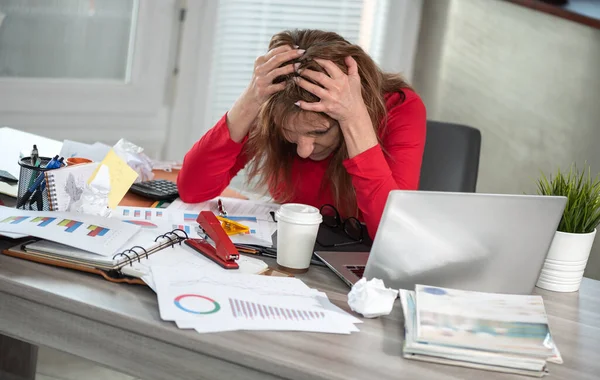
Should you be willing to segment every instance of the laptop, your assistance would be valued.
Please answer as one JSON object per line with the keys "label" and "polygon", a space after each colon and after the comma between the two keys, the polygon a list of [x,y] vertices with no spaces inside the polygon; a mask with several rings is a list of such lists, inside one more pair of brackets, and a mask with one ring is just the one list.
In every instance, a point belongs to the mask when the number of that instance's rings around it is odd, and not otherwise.
{"label": "laptop", "polygon": [[476,291],[518,294],[531,294],[535,285],[566,204],[566,197],[526,195],[513,195],[395,190],[390,193],[370,252],[314,252],[318,257],[350,286],[364,276],[368,279],[379,278],[390,288],[414,289],[414,284],[420,284]]}

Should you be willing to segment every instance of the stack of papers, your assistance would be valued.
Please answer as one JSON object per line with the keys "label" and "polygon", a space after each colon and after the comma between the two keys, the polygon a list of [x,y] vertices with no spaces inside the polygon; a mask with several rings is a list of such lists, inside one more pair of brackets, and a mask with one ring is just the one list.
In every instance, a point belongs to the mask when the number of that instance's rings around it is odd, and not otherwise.
{"label": "stack of papers", "polygon": [[166,267],[152,265],[151,270],[157,294],[161,319],[174,322],[182,329],[194,329],[200,333],[245,330],[303,331],[329,333],[346,334],[359,331],[355,324],[362,322],[331,303],[325,294],[309,287],[301,281],[295,278],[226,273],[222,271],[192,270],[188,267]]}
{"label": "stack of papers", "polygon": [[558,350],[552,339],[542,298],[538,296],[531,296],[483,293],[417,285],[415,291],[399,290],[405,319],[405,339],[403,354],[404,358],[540,377],[547,373],[546,362],[562,363],[562,359]]}

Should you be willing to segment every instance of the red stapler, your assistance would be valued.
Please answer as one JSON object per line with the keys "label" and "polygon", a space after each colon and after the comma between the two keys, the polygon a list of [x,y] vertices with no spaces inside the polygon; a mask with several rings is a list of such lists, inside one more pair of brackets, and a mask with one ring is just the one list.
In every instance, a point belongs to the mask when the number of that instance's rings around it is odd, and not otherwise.
{"label": "red stapler", "polygon": [[215,248],[206,239],[189,239],[185,240],[185,244],[202,254],[216,263],[226,269],[238,269],[239,267],[236,261],[239,257],[239,254],[233,243],[223,228],[220,221],[216,217],[212,211],[201,211],[198,217],[197,221],[204,232],[209,237],[215,242]]}

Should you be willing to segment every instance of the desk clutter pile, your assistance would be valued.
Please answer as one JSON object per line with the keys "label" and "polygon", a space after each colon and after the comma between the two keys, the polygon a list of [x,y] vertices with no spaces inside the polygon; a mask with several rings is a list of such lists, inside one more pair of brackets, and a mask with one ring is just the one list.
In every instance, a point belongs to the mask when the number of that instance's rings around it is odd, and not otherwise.
{"label": "desk clutter pile", "polygon": [[[14,257],[96,274],[111,282],[147,285],[156,293],[160,318],[175,323],[178,328],[205,333],[244,330],[300,331],[345,334],[359,331],[356,325],[363,322],[332,303],[324,292],[311,288],[299,279],[271,271],[260,257],[277,255],[272,236],[278,227],[272,215],[281,205],[260,201],[221,197],[197,204],[187,204],[178,199],[167,203],[157,202],[151,207],[117,206],[138,175],[147,173],[147,159],[124,158],[123,151],[137,151],[131,144],[120,142],[115,149],[101,144],[82,144],[70,141],[58,149],[52,140],[34,137],[48,148],[61,150],[61,154],[70,155],[82,150],[92,153],[95,162],[69,166],[28,177],[26,186],[19,188],[11,176],[18,176],[17,160],[24,160],[17,145],[6,148],[16,157],[4,172],[10,183],[0,181],[0,193],[19,196],[16,208],[0,206],[0,235],[21,240],[3,253]],[[562,363],[562,358],[552,338],[541,297],[471,292],[418,285],[414,291],[399,290],[405,323],[404,358],[423,361],[540,377],[547,373],[547,362]],[[223,209],[228,210],[223,225],[214,220],[220,235],[231,226],[244,227],[241,233],[228,234],[238,252],[237,269],[225,269],[193,249],[193,244],[186,244],[195,239],[215,247],[219,243],[210,239],[199,225],[206,211],[224,216]],[[15,135],[15,131],[0,128],[0,133]],[[389,303],[393,305],[397,296],[394,291]],[[136,161],[146,168],[131,167]],[[106,198],[97,197],[99,191]]]}
{"label": "desk clutter pile", "polygon": [[[179,328],[195,330],[202,333],[241,330],[269,330],[302,331],[347,334],[358,331],[355,325],[362,322],[331,303],[325,293],[312,289],[297,278],[261,274],[269,269],[265,262],[255,257],[242,255],[237,261],[239,269],[227,271],[183,243],[197,228],[189,215],[191,209],[209,209],[218,202],[214,200],[180,210],[181,204],[174,202],[170,208],[160,209],[119,207],[114,218],[63,212],[26,211],[0,206],[0,234],[26,239],[4,253],[12,256],[99,274],[109,281],[137,283],[141,280],[157,293],[162,320],[175,322]],[[264,211],[274,206],[267,203],[237,200],[241,206]],[[234,209],[235,200],[223,198]],[[247,214],[245,218],[258,218],[256,214]],[[244,238],[257,239],[248,233]]]}
{"label": "desk clutter pile", "polygon": [[414,291],[400,290],[400,295],[405,321],[405,340],[403,350],[404,357],[410,359],[539,377],[547,373],[546,362],[563,363],[562,358],[551,336],[542,296],[513,295],[484,293],[417,285]]}

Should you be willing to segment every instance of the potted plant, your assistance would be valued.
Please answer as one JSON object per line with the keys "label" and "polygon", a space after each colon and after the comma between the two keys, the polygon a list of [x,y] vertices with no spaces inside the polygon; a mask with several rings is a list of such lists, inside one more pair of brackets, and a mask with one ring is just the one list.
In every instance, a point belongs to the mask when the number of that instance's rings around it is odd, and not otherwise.
{"label": "potted plant", "polygon": [[568,292],[578,291],[580,286],[596,233],[596,228],[600,223],[600,180],[598,176],[592,178],[590,167],[580,171],[573,164],[567,174],[558,170],[555,176],[548,178],[542,173],[541,177],[537,182],[537,192],[541,195],[565,196],[567,200],[563,214],[538,280],[537,286],[551,291]]}

